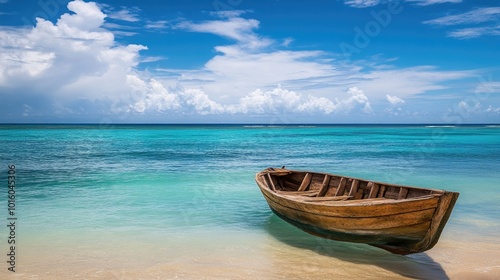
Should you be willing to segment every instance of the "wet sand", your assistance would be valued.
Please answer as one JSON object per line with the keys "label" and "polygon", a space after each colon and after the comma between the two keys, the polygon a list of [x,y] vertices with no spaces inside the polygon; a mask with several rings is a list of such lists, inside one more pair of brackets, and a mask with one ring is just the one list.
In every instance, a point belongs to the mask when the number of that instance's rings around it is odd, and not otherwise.
{"label": "wet sand", "polygon": [[77,246],[71,246],[64,241],[54,244],[31,244],[27,240],[24,248],[18,252],[17,273],[8,272],[5,262],[0,273],[0,279],[330,279],[345,278],[368,279],[500,279],[500,245],[494,241],[489,243],[456,241],[444,237],[433,249],[424,253],[405,256],[396,255],[362,244],[354,244],[331,241],[313,237],[291,230],[290,235],[277,237],[271,230],[268,234],[256,233],[252,234],[244,233],[222,236],[216,233],[210,233],[203,238],[188,235],[150,240],[130,240],[118,238],[110,243],[108,239],[79,241]]}

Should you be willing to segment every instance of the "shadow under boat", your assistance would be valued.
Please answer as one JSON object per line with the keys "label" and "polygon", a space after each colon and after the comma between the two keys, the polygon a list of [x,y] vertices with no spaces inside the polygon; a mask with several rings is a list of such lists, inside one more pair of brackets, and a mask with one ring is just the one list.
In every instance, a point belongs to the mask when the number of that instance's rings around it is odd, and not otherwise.
{"label": "shadow under boat", "polygon": [[289,224],[273,214],[269,217],[264,229],[273,237],[281,242],[294,247],[311,250],[319,254],[335,258],[354,263],[374,265],[398,274],[402,276],[420,279],[450,279],[440,264],[436,262],[425,253],[421,253],[403,256],[389,253],[383,250],[364,244],[341,242],[322,238],[311,235]]}

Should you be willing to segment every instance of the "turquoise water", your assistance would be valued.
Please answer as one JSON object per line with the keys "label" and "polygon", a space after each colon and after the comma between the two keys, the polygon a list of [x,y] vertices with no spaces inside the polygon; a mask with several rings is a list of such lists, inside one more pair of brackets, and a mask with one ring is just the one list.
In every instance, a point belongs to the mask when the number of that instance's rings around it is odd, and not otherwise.
{"label": "turquoise water", "polygon": [[[81,260],[99,257],[89,252],[104,248],[100,254],[119,259],[124,256],[141,256],[141,265],[168,263],[178,256],[198,256],[202,247],[205,252],[247,243],[255,257],[251,259],[256,271],[270,247],[291,246],[300,250],[309,246],[309,251],[333,250],[326,246],[342,248],[343,260],[353,258],[362,263],[378,250],[364,245],[337,243],[325,243],[295,229],[273,216],[254,181],[254,174],[267,167],[285,165],[291,169],[301,169],[343,174],[381,181],[457,191],[461,194],[441,240],[477,240],[495,243],[500,242],[500,126],[473,126],[447,127],[418,125],[406,126],[313,126],[177,125],[2,125],[0,129],[0,180],[7,184],[8,164],[16,164],[16,213],[18,220],[17,237],[21,252],[35,260],[38,250],[58,251],[61,256],[73,250],[81,252]],[[0,212],[7,219],[7,189],[3,190]],[[6,228],[1,228],[1,256],[7,247],[4,237],[8,236]],[[284,236],[296,236],[297,243],[281,240]],[[155,262],[144,258],[150,255],[155,256]],[[357,256],[349,254],[352,249]]]}

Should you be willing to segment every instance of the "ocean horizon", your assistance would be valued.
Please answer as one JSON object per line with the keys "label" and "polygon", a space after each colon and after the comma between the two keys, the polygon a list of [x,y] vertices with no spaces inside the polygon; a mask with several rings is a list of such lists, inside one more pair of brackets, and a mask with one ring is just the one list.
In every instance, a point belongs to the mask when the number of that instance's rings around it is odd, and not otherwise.
{"label": "ocean horizon", "polygon": [[[8,226],[0,229],[1,278],[28,279],[114,278],[207,279],[290,279],[352,277],[374,279],[472,279],[480,277],[491,279],[500,273],[500,262],[496,256],[500,245],[500,195],[498,184],[500,177],[500,124],[153,124],[106,124],[0,124],[0,179],[7,187],[11,174],[15,172],[15,200],[14,215],[10,214],[9,187],[3,188],[2,217],[5,223],[15,222],[14,238]],[[268,207],[254,180],[256,173],[270,166],[339,174],[377,181],[461,192],[460,196],[438,244],[427,252],[401,257],[364,244],[354,244],[322,239],[303,232],[276,217]],[[15,275],[8,270],[11,239],[15,240]]]}

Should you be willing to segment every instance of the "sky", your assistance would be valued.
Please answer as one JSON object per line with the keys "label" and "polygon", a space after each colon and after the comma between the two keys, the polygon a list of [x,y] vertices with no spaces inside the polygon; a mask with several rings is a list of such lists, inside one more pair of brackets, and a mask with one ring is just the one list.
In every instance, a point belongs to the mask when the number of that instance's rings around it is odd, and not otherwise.
{"label": "sky", "polygon": [[95,2],[79,0],[0,0],[0,123],[251,123],[274,124],[312,123],[500,123],[500,0],[327,0],[308,1],[290,0],[169,0],[165,1],[133,0],[99,0]]}

